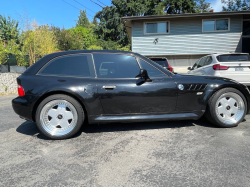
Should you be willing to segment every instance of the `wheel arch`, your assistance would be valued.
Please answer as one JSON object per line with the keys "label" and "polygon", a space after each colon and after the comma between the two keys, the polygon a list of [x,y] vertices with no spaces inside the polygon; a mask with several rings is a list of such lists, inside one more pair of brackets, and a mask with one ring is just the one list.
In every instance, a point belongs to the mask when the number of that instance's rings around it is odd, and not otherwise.
{"label": "wheel arch", "polygon": [[61,94],[69,96],[73,98],[79,102],[79,103],[82,107],[85,114],[85,118],[88,122],[88,114],[87,109],[84,103],[80,97],[81,96],[77,96],[77,95],[70,92],[59,90],[55,91],[48,92],[44,94],[40,97],[39,98],[35,103],[32,110],[32,119],[35,123],[36,121],[36,112],[39,105],[44,99],[52,95]]}

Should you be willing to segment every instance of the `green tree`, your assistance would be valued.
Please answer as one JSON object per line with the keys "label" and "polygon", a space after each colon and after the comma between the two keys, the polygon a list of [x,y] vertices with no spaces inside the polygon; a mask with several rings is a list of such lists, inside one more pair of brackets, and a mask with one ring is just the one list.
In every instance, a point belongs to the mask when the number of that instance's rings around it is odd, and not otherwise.
{"label": "green tree", "polygon": [[86,14],[86,10],[80,10],[80,15],[78,16],[78,20],[76,24],[76,27],[89,27],[90,25],[90,23]]}
{"label": "green tree", "polygon": [[92,45],[87,48],[89,50],[100,50],[104,49],[100,46],[96,45]]}
{"label": "green tree", "polygon": [[137,16],[154,15],[155,13],[155,9],[154,11],[155,6],[159,4],[162,1],[160,0],[112,0],[112,4],[117,8],[117,12],[121,15],[124,16]]}
{"label": "green tree", "polygon": [[7,17],[0,15],[0,40],[9,41],[14,39],[15,40],[18,42],[19,32],[18,25],[18,21],[17,21],[13,19],[12,20],[10,16]]}
{"label": "green tree", "polygon": [[250,10],[250,0],[222,0],[222,3],[226,5],[222,7],[223,9],[223,11],[237,11],[246,10]]}
{"label": "green tree", "polygon": [[8,52],[5,42],[1,41],[0,42],[0,65],[1,65],[5,64],[8,60]]}
{"label": "green tree", "polygon": [[199,13],[208,12],[209,12],[212,8],[210,3],[206,2],[206,0],[196,0],[195,12]]}
{"label": "green tree", "polygon": [[98,21],[97,20],[95,16],[92,22],[93,25],[97,26],[98,25]]}
{"label": "green tree", "polygon": [[31,65],[45,55],[48,54],[55,52],[57,49],[57,45],[56,38],[54,32],[51,31],[49,26],[48,25],[44,25],[38,26],[37,25],[35,22],[32,26],[32,30],[27,31],[24,33],[23,34],[23,49],[25,53],[29,55],[29,60],[30,60],[29,64]]}
{"label": "green tree", "polygon": [[194,0],[163,0],[156,6],[155,10],[156,14],[172,14],[189,13],[195,13],[195,8],[196,4]]}
{"label": "green tree", "polygon": [[128,37],[126,33],[126,29],[121,18],[121,16],[118,12],[116,7],[114,6],[107,7],[104,7],[102,11],[96,13],[95,17],[99,19],[99,23],[97,27],[95,28],[95,32],[99,37],[101,39],[106,41],[110,40],[116,42],[120,43],[118,44],[127,45],[129,42]]}
{"label": "green tree", "polygon": [[97,39],[96,35],[95,35],[92,27],[88,28],[80,27],[73,28],[65,30],[64,28],[60,29],[59,27],[51,26],[50,29],[54,34],[56,38],[57,44],[57,49],[61,51],[73,50],[88,49],[91,45],[95,45],[96,39]]}
{"label": "green tree", "polygon": [[16,41],[14,40],[10,40],[12,41],[9,41],[6,48],[7,48],[7,53],[10,54],[10,53],[15,55],[15,56],[17,63],[18,66],[27,66],[28,64],[28,62],[26,58],[26,54],[22,49],[22,48],[21,44],[16,44]]}

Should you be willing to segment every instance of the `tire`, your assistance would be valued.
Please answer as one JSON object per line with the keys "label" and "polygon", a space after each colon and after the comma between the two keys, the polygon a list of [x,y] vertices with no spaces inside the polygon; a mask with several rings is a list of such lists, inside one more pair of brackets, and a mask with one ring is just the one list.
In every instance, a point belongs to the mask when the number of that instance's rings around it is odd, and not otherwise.
{"label": "tire", "polygon": [[51,139],[66,139],[71,137],[75,135],[80,129],[84,121],[85,116],[84,111],[80,103],[73,98],[69,96],[61,94],[55,94],[57,95],[52,95],[44,99],[39,105],[36,112],[36,122],[39,129],[43,134]]}
{"label": "tire", "polygon": [[216,92],[210,99],[208,103],[207,110],[205,114],[205,117],[212,123],[220,127],[228,128],[232,127],[236,127],[244,118],[246,114],[247,108],[247,103],[245,98],[243,94],[239,91],[233,88],[225,88]]}

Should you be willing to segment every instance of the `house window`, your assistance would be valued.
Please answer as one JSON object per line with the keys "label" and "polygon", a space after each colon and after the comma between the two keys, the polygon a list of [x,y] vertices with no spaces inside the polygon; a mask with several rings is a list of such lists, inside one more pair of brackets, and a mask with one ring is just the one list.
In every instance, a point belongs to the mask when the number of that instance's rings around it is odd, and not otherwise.
{"label": "house window", "polygon": [[229,19],[216,19],[214,20],[203,20],[203,32],[210,32],[223,31],[227,31],[231,30],[229,28]]}
{"label": "house window", "polygon": [[160,34],[169,33],[169,22],[157,22],[153,23],[145,23],[145,34],[153,34],[151,33]]}

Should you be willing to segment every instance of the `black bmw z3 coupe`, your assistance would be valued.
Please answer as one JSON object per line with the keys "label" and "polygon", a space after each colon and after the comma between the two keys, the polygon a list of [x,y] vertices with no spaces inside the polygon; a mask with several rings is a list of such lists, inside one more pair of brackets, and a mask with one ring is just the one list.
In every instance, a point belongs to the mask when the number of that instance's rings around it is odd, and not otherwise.
{"label": "black bmw z3 coupe", "polygon": [[200,76],[174,74],[154,62],[143,56],[132,52],[99,50],[82,50],[76,51],[59,52],[47,55],[38,61],[17,78],[19,96],[12,101],[14,111],[22,118],[36,123],[40,131],[51,139],[62,139],[69,138],[78,132],[85,120],[90,124],[99,123],[122,122],[155,121],[198,119],[205,115],[210,122],[220,127],[235,127],[241,122],[249,111],[250,101],[250,93],[247,87],[230,79],[218,77]]}

